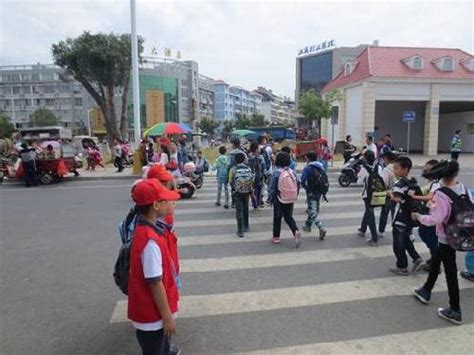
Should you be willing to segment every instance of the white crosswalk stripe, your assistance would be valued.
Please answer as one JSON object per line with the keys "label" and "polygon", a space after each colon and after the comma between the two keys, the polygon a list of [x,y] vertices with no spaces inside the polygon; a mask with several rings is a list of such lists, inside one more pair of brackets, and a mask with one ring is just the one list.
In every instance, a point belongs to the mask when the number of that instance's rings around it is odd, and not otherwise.
{"label": "white crosswalk stripe", "polygon": [[[320,218],[327,227],[327,240],[318,241],[318,230],[304,234],[301,248],[295,249],[289,230],[282,229],[282,246],[271,245],[272,214],[270,206],[256,213],[250,212],[250,230],[243,239],[236,236],[235,211],[214,206],[215,184],[207,176],[203,190],[197,191],[195,199],[178,201],[176,212],[176,225],[182,257],[180,267],[184,280],[184,287],[180,300],[177,343],[182,345],[183,352],[191,354],[207,353],[212,354],[232,353],[251,354],[411,354],[415,353],[438,354],[466,354],[473,347],[474,327],[472,314],[467,316],[467,324],[456,328],[445,328],[445,323],[437,318],[432,307],[420,306],[411,296],[413,288],[421,286],[426,278],[426,273],[417,273],[407,277],[390,275],[388,268],[394,266],[390,222],[386,229],[387,234],[378,247],[372,247],[356,234],[364,210],[359,188],[334,188],[328,193],[329,203],[322,203]],[[114,323],[127,322],[127,300],[121,300],[115,306],[109,322]],[[447,304],[446,283],[442,275],[438,281],[435,291],[442,294],[433,296],[439,306]],[[303,193],[295,206],[295,219],[300,226],[306,217]],[[462,295],[473,298],[474,284],[460,278],[459,283]],[[428,251],[423,243],[416,241],[415,246],[424,257]],[[338,331],[346,328],[341,321],[354,329],[338,336]],[[290,324],[301,324],[301,328],[292,330]],[[277,332],[267,338],[264,334],[272,334],[269,327]],[[462,302],[467,305],[473,300],[467,299]],[[381,324],[377,317],[378,313],[383,319]],[[333,312],[335,320],[326,312]],[[377,220],[381,211],[376,211]]]}

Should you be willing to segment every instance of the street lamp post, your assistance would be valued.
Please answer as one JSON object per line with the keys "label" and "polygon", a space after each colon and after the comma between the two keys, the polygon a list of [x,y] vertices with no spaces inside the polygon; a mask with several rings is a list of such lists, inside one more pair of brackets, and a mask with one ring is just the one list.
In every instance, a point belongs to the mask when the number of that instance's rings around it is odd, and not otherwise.
{"label": "street lamp post", "polygon": [[138,42],[136,28],[136,0],[130,0],[131,12],[131,33],[132,55],[132,79],[133,101],[134,134],[134,138],[136,146],[140,143],[141,137],[140,107],[139,96],[139,78],[138,55]]}

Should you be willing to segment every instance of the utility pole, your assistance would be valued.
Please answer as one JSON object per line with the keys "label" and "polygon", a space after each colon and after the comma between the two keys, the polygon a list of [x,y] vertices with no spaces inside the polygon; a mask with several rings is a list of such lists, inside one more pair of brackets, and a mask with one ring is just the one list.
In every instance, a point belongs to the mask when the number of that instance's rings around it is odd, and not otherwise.
{"label": "utility pole", "polygon": [[140,106],[139,83],[138,51],[138,43],[136,27],[136,0],[130,0],[131,12],[131,27],[132,61],[132,79],[133,101],[134,137],[136,148],[140,144],[141,138]]}

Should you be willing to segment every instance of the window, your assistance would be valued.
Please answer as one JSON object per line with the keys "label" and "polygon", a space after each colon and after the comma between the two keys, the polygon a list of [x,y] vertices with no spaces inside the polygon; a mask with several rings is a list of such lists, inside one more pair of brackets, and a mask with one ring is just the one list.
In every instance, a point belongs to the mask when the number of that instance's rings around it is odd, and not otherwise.
{"label": "window", "polygon": [[415,70],[422,70],[423,66],[423,62],[421,57],[416,56],[416,57],[413,58],[412,63],[412,69]]}
{"label": "window", "polygon": [[55,99],[46,99],[46,106],[54,106],[55,104]]}
{"label": "window", "polygon": [[30,81],[31,79],[31,74],[22,74],[22,81]]}
{"label": "window", "polygon": [[82,106],[82,98],[75,98],[75,106]]}
{"label": "window", "polygon": [[442,70],[445,71],[452,71],[454,68],[454,63],[452,58],[444,58],[442,62]]}
{"label": "window", "polygon": [[35,73],[37,74],[32,74],[32,81],[39,81],[40,79],[40,78],[39,74]]}
{"label": "window", "polygon": [[13,74],[11,77],[12,81],[17,82],[21,81],[20,80],[20,75],[18,74]]}
{"label": "window", "polygon": [[352,70],[352,64],[349,62],[345,64],[344,69],[344,75],[347,76],[351,74]]}
{"label": "window", "polygon": [[20,87],[15,86],[14,88],[13,86],[13,94],[19,94],[20,92]]}

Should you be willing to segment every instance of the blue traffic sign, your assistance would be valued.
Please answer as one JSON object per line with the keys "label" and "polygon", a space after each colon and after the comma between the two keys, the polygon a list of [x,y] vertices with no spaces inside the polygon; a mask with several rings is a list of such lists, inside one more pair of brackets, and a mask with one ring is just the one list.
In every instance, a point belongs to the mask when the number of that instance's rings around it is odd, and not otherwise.
{"label": "blue traffic sign", "polygon": [[403,122],[413,122],[415,121],[416,113],[415,111],[403,111]]}

